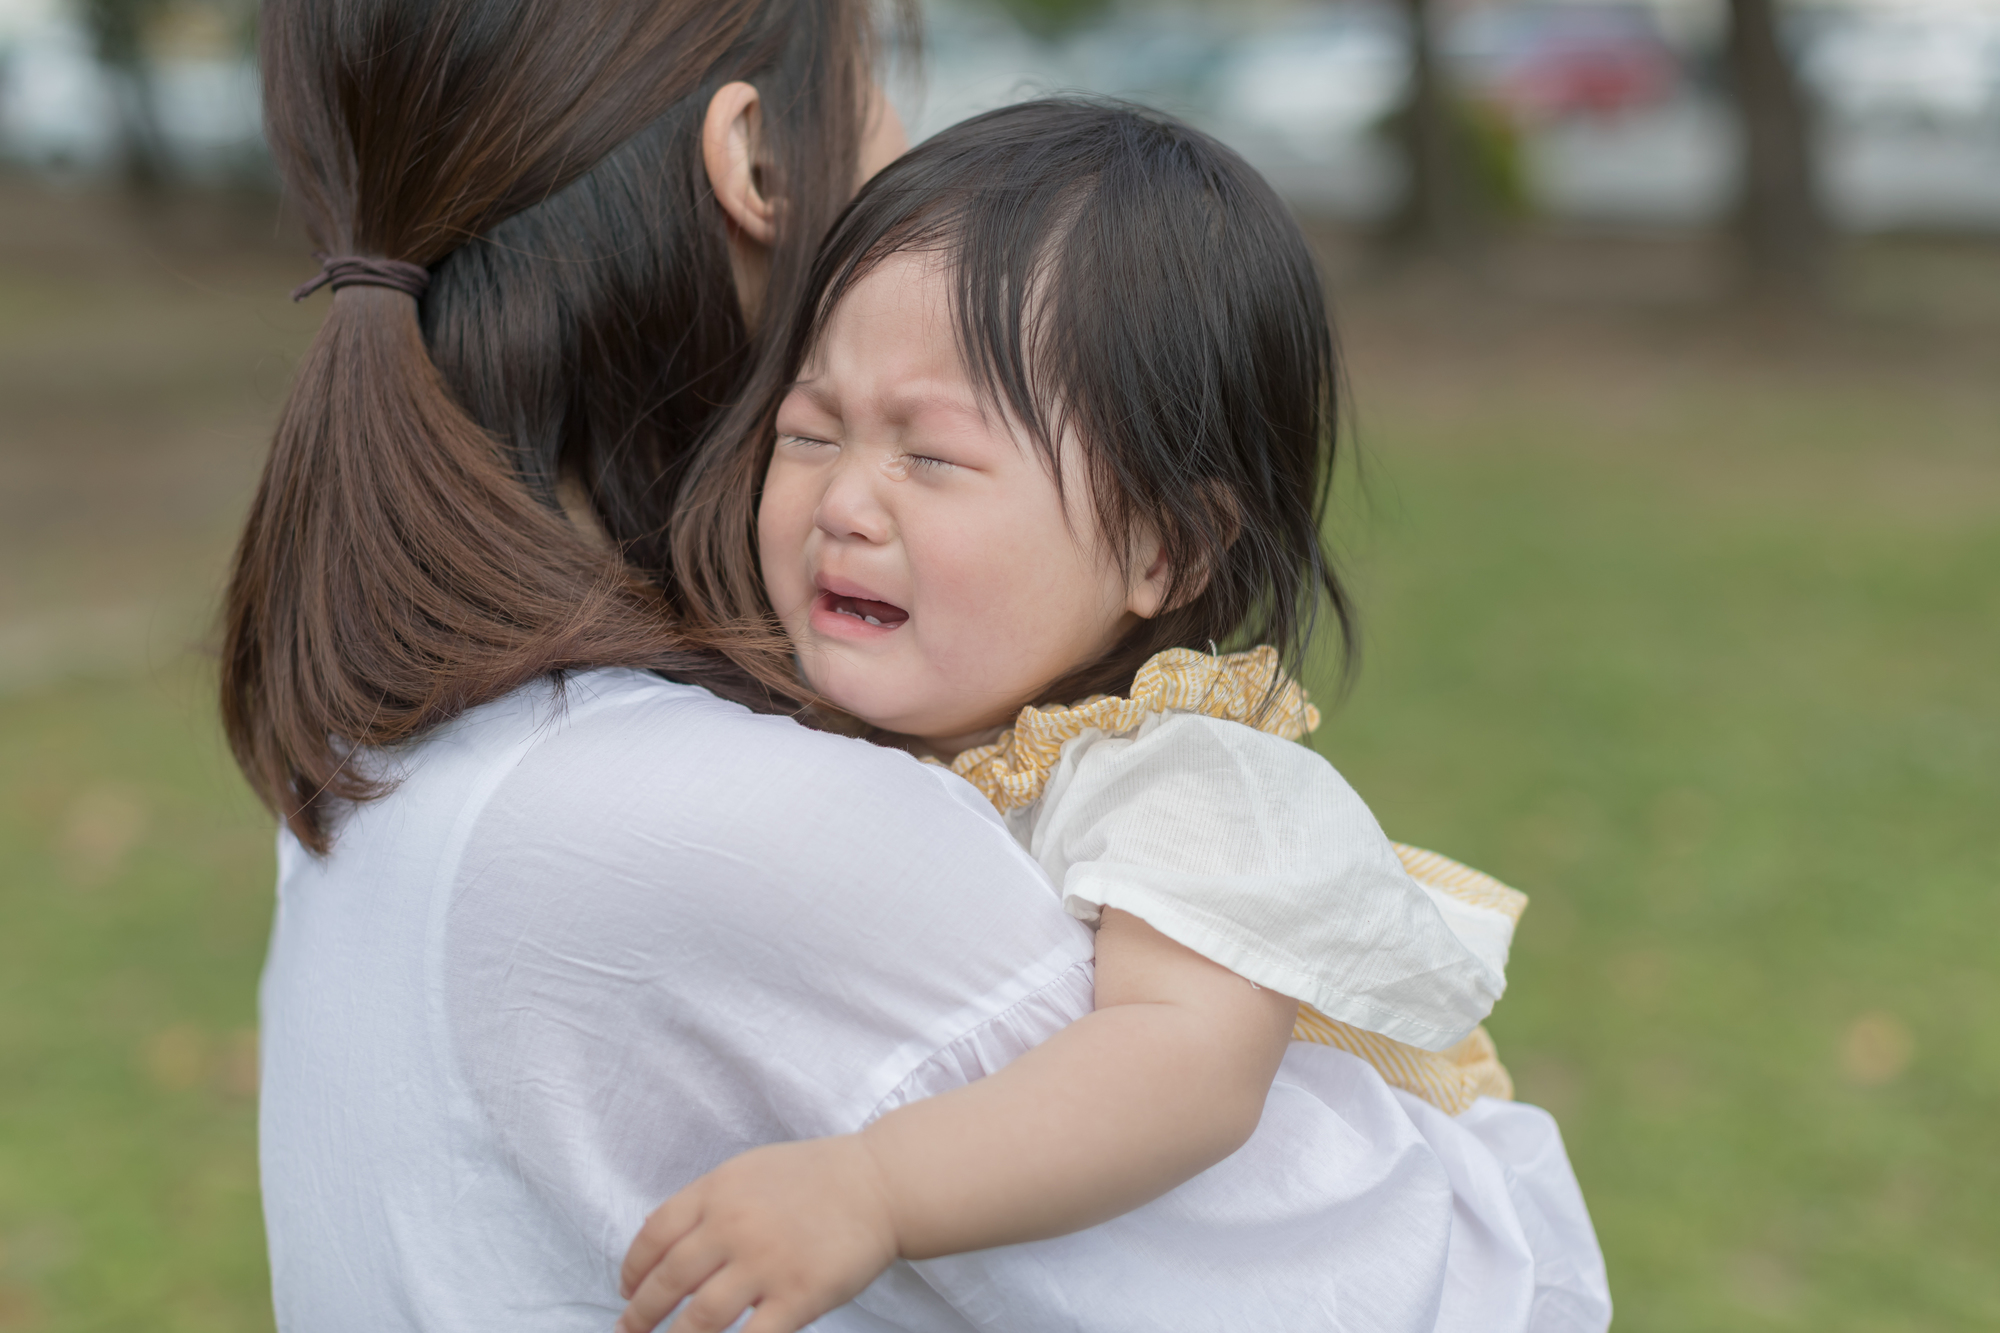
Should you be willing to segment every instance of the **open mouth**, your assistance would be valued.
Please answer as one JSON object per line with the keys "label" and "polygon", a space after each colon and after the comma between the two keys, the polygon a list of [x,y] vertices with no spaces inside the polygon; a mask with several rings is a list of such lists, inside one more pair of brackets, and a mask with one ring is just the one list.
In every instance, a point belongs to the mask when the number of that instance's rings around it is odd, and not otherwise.
{"label": "open mouth", "polygon": [[855,626],[866,626],[885,630],[899,627],[909,619],[908,612],[890,603],[854,596],[823,591],[815,601],[816,618],[823,616],[833,618],[835,623],[848,622]]}

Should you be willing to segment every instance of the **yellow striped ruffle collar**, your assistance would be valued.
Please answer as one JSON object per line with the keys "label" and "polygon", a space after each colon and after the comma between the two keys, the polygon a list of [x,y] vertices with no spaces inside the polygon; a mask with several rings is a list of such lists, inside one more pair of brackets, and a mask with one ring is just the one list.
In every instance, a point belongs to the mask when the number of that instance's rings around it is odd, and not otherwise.
{"label": "yellow striped ruffle collar", "polygon": [[1135,729],[1153,712],[1191,712],[1244,723],[1293,741],[1318,728],[1321,716],[1299,685],[1281,670],[1275,649],[1267,645],[1244,652],[1218,656],[1182,648],[1169,649],[1151,658],[1136,674],[1130,697],[1096,696],[1074,706],[1027,707],[995,742],[960,753],[949,768],[969,781],[1003,812],[1031,804],[1040,796],[1066,742],[1093,728],[1114,734]]}

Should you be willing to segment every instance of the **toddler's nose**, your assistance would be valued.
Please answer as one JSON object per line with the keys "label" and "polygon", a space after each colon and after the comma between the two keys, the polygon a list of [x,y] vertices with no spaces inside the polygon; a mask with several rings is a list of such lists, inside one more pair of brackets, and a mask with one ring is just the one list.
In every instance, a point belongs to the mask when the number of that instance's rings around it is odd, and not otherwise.
{"label": "toddler's nose", "polygon": [[829,536],[839,539],[881,543],[889,540],[893,532],[893,523],[878,489],[882,483],[881,468],[871,460],[847,455],[831,469],[827,486],[815,513],[815,525]]}

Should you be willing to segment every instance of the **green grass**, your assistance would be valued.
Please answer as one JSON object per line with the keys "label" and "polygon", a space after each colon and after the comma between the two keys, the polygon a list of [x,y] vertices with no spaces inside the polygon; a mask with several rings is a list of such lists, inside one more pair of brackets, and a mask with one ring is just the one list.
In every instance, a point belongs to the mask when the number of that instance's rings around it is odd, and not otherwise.
{"label": "green grass", "polygon": [[1606,1251],[1623,1330],[1967,1330],[2000,1327],[2000,838],[2000,400],[1913,387],[1717,377],[1690,394],[1625,401],[1555,381],[1452,403],[1394,395],[1368,431],[1376,484],[1359,570],[1370,630],[1360,686],[1317,738],[1398,837],[1457,855],[1529,891],[1509,994],[1490,1023],[1525,1097],[1558,1111]]}
{"label": "green grass", "polygon": [[254,1153],[255,983],[270,915],[270,830],[221,755],[196,672],[177,668],[158,678],[70,685],[0,702],[0,1154],[0,1330],[181,1330],[212,1333],[270,1327]]}

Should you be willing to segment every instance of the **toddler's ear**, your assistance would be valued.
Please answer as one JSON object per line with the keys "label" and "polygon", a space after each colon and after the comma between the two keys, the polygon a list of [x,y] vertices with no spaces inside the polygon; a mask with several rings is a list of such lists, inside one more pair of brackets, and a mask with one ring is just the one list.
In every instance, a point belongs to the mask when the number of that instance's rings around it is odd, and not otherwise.
{"label": "toddler's ear", "polygon": [[1133,552],[1126,610],[1141,619],[1151,619],[1167,608],[1167,597],[1173,589],[1173,569],[1163,542],[1149,523],[1134,533]]}
{"label": "toddler's ear", "polygon": [[1141,523],[1134,533],[1131,568],[1134,572],[1127,610],[1142,619],[1151,619],[1166,610],[1176,610],[1202,595],[1218,562],[1243,534],[1241,508],[1225,484],[1212,479],[1200,483],[1210,528],[1206,550],[1195,553],[1196,568],[1189,569],[1176,587],[1173,567],[1156,526]]}

